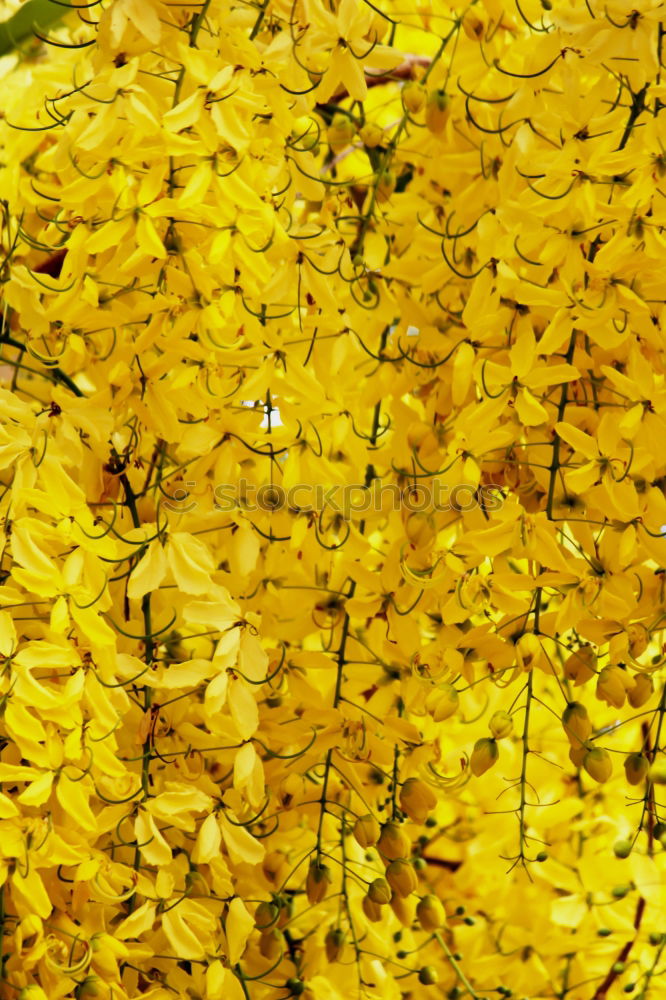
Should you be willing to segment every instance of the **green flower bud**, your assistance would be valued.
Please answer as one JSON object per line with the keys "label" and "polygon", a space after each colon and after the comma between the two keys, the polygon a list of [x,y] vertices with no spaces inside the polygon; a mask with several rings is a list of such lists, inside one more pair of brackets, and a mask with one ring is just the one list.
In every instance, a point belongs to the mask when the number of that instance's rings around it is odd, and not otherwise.
{"label": "green flower bud", "polygon": [[439,981],[439,976],[436,969],[432,966],[424,966],[419,970],[418,977],[419,983],[425,985],[436,985]]}
{"label": "green flower bud", "polygon": [[615,842],[613,850],[615,855],[619,859],[626,859],[631,854],[632,848],[631,842],[626,839],[621,839]]}

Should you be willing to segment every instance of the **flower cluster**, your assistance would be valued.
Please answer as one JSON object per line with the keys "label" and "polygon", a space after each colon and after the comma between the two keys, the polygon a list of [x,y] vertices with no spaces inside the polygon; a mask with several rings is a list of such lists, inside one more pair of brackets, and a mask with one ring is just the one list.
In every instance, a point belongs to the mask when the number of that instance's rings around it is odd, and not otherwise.
{"label": "flower cluster", "polygon": [[[450,0],[202,0],[198,4],[155,0],[27,1],[0,30],[0,513],[3,528],[0,585],[0,998],[205,1000],[538,998],[653,1000],[664,993],[666,824],[664,740],[666,585],[666,302],[663,279],[666,153],[663,5],[656,0]],[[297,503],[303,487],[314,497],[391,491],[415,503]],[[216,504],[219,483],[235,495],[281,496],[281,503]]]}

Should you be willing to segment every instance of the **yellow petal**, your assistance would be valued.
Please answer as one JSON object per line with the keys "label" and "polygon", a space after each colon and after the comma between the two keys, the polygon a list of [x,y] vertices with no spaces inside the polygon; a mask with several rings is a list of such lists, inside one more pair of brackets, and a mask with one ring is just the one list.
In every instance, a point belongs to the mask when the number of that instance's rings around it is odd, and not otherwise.
{"label": "yellow petal", "polygon": [[230,904],[225,926],[228,949],[228,957],[231,964],[235,965],[243,955],[249,936],[254,927],[254,920],[239,897],[235,897]]}

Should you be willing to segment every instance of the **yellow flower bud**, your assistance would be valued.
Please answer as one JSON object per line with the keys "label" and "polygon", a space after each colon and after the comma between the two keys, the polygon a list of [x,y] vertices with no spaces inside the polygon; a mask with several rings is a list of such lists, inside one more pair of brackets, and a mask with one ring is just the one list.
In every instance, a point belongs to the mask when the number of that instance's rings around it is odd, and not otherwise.
{"label": "yellow flower bud", "polygon": [[327,130],[327,140],[332,151],[336,154],[340,152],[351,143],[356,133],[356,128],[352,120],[346,114],[335,113],[330,125]]}
{"label": "yellow flower bud", "polygon": [[367,123],[359,130],[359,136],[367,148],[374,148],[380,144],[384,137],[384,131],[380,126],[374,123]]}
{"label": "yellow flower bud", "polygon": [[443,132],[450,114],[448,95],[441,88],[432,91],[429,93],[426,105],[425,118],[426,125],[430,132],[434,134],[439,134]]}
{"label": "yellow flower bud", "polygon": [[363,848],[367,848],[377,843],[380,835],[380,826],[373,816],[368,814],[358,818],[354,825],[353,834],[358,844]]}
{"label": "yellow flower bud", "polygon": [[276,928],[275,928],[261,934],[259,940],[259,949],[262,956],[270,960],[275,960],[280,954],[283,948],[284,939],[281,931]]}
{"label": "yellow flower bud", "polygon": [[619,666],[613,665],[604,667],[600,672],[597,680],[596,693],[598,698],[613,707],[620,708],[624,704],[626,697],[625,673]]}
{"label": "yellow flower bud", "polygon": [[322,901],[326,895],[331,881],[330,869],[325,865],[312,862],[310,865],[306,881],[306,891],[308,902],[312,905],[316,904]]}
{"label": "yellow flower bud", "polygon": [[338,961],[344,949],[345,937],[344,931],[340,928],[331,928],[326,935],[325,940],[325,948],[327,959],[330,963]]}
{"label": "yellow flower bud", "polygon": [[565,709],[562,715],[562,723],[566,734],[569,741],[573,747],[577,747],[590,737],[592,730],[592,725],[586,707],[582,704],[578,702],[571,702]]}
{"label": "yellow flower bud", "polygon": [[38,985],[31,985],[21,989],[18,995],[18,1000],[48,1000],[47,996],[43,990]]}
{"label": "yellow flower bud", "polygon": [[385,878],[379,877],[372,881],[369,885],[367,893],[371,900],[379,905],[389,905],[391,898],[391,887]]}
{"label": "yellow flower bud", "polygon": [[646,779],[649,768],[649,764],[647,758],[641,753],[636,752],[630,754],[625,758],[624,767],[627,780],[632,786],[636,786]]}
{"label": "yellow flower bud", "polygon": [[470,760],[470,767],[473,774],[478,777],[484,773],[496,763],[499,757],[499,752],[496,741],[491,738],[482,738],[476,741]]}
{"label": "yellow flower bud", "polygon": [[441,722],[452,716],[457,711],[459,703],[459,696],[457,691],[453,685],[449,683],[445,683],[436,688],[427,695],[426,702],[426,708],[436,722]]}
{"label": "yellow flower bud", "polygon": [[420,925],[424,931],[435,931],[444,925],[446,918],[445,911],[440,900],[432,894],[428,894],[421,899],[417,905],[416,910],[416,915]]}
{"label": "yellow flower bud", "polygon": [[390,863],[386,870],[386,879],[393,892],[402,898],[406,898],[417,888],[418,882],[417,876],[413,867],[409,862],[402,859],[398,859]]}
{"label": "yellow flower bud", "polygon": [[594,780],[600,783],[604,783],[611,777],[612,771],[612,762],[610,756],[607,751],[601,748],[594,748],[587,751],[583,760],[583,768]]}
{"label": "yellow flower bud", "polygon": [[385,169],[379,172],[376,190],[376,199],[378,203],[382,203],[388,200],[394,192],[396,187],[396,177],[394,172],[390,169]]}
{"label": "yellow flower bud", "polygon": [[362,900],[362,908],[365,915],[371,922],[378,922],[383,919],[382,907],[371,899],[368,895],[365,895]]}
{"label": "yellow flower bud", "polygon": [[399,796],[400,808],[413,822],[424,823],[431,811],[435,808],[437,801],[434,791],[424,782],[417,778],[409,778],[403,783]]}
{"label": "yellow flower bud", "polygon": [[427,97],[427,91],[423,84],[416,81],[409,81],[403,86],[402,93],[402,101],[405,108],[410,114],[416,114],[420,112],[425,105]]}
{"label": "yellow flower bud", "polygon": [[489,720],[489,727],[493,738],[497,740],[508,737],[513,732],[513,719],[506,711],[496,711]]}
{"label": "yellow flower bud", "polygon": [[480,12],[472,7],[468,7],[462,18],[461,24],[466,36],[472,41],[479,41],[482,39],[486,29],[486,24]]}
{"label": "yellow flower bud", "polygon": [[587,644],[582,646],[577,650],[571,653],[565,662],[563,668],[564,676],[568,679],[574,681],[575,685],[578,686],[584,683],[594,675],[596,668],[597,657],[591,645]]}
{"label": "yellow flower bud", "polygon": [[569,752],[569,758],[576,767],[582,767],[585,756],[590,748],[586,743],[581,743],[575,746],[571,745]]}
{"label": "yellow flower bud", "polygon": [[649,700],[653,693],[653,684],[651,678],[644,674],[638,674],[633,677],[633,685],[627,689],[627,697],[630,704],[633,708],[637,708],[641,707]]}
{"label": "yellow flower bud", "polygon": [[392,897],[390,905],[393,913],[400,923],[405,927],[411,927],[414,920],[414,898],[402,898],[398,893],[394,893]]}
{"label": "yellow flower bud", "polygon": [[411,852],[411,844],[410,840],[406,834],[396,822],[388,822],[382,827],[380,836],[377,845],[378,849],[385,859],[392,861],[401,858],[406,858]]}

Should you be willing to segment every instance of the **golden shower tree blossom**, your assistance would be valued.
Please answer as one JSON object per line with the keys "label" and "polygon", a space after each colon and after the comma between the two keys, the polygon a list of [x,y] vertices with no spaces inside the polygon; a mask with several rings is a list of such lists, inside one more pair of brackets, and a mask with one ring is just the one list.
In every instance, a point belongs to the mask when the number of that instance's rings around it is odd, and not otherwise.
{"label": "golden shower tree blossom", "polygon": [[657,1000],[664,992],[666,518],[664,249],[666,150],[662,4],[547,0],[398,3],[394,0],[106,1],[75,4],[28,0],[0,26],[0,571],[0,999],[272,1000],[557,998],[561,1000]]}

